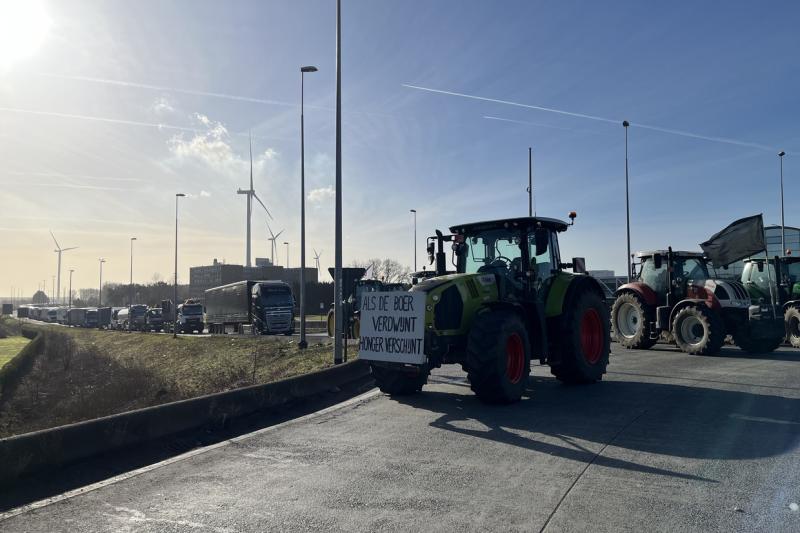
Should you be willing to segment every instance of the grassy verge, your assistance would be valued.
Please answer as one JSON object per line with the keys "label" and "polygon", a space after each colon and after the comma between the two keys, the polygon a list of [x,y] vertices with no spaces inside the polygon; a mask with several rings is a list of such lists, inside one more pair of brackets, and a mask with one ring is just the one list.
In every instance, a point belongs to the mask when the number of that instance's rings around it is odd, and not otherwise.
{"label": "grassy verge", "polygon": [[20,352],[30,341],[27,338],[19,336],[9,337],[0,339],[0,369]]}
{"label": "grassy verge", "polygon": [[44,347],[31,368],[20,380],[11,398],[0,405],[0,437],[32,431],[173,401],[291,377],[329,367],[332,363],[332,347],[330,342],[312,343],[306,351],[298,350],[295,342],[286,337],[238,337],[230,336],[196,337],[182,336],[175,339],[168,335],[133,333],[40,326],[46,331]]}

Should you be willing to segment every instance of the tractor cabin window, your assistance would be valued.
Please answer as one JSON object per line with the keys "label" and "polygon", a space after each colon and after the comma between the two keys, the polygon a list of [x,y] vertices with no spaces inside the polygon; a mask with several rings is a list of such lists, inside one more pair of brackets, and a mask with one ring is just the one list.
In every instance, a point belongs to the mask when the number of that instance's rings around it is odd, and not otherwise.
{"label": "tractor cabin window", "polygon": [[465,242],[468,247],[465,265],[465,273],[481,272],[501,274],[505,275],[515,271],[521,272],[522,252],[519,235],[507,230],[489,230],[473,235],[466,236]]}

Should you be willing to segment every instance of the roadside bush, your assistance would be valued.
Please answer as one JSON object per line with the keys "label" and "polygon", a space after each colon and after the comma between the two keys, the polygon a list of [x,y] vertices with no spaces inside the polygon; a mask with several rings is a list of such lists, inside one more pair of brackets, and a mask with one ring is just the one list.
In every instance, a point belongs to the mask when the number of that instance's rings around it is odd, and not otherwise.
{"label": "roadside bush", "polygon": [[76,352],[76,345],[73,337],[65,333],[57,331],[47,331],[45,335],[45,352],[48,358],[59,362],[65,371],[69,370],[71,364]]}

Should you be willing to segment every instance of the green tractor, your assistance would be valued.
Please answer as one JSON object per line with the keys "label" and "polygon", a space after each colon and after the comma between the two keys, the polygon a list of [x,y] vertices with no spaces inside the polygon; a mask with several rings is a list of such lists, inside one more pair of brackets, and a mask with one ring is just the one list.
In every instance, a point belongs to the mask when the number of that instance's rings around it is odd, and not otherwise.
{"label": "green tractor", "polygon": [[754,303],[767,304],[774,300],[783,317],[786,339],[793,347],[800,347],[800,257],[785,256],[772,258],[769,263],[769,271],[765,269],[766,258],[753,258],[745,260],[741,280],[747,289]]}
{"label": "green tractor", "polygon": [[[509,403],[521,400],[533,359],[550,366],[551,374],[564,383],[589,383],[601,380],[609,361],[610,331],[609,316],[600,282],[585,274],[585,261],[578,257],[570,263],[561,262],[557,235],[572,225],[552,218],[525,217],[458,225],[450,228],[451,235],[438,234],[429,239],[428,253],[431,263],[436,262],[436,275],[421,281],[404,294],[423,293],[418,298],[426,303],[418,316],[424,325],[423,352],[417,364],[400,363],[394,355],[397,343],[386,344],[392,348],[375,353],[375,339],[362,336],[360,358],[369,360],[376,383],[383,392],[391,394],[409,394],[422,390],[431,369],[446,364],[460,364],[467,373],[472,390],[485,403]],[[452,243],[451,261],[455,269],[448,272],[444,242]],[[366,314],[362,320],[376,319]],[[575,212],[569,218],[574,222]]]}

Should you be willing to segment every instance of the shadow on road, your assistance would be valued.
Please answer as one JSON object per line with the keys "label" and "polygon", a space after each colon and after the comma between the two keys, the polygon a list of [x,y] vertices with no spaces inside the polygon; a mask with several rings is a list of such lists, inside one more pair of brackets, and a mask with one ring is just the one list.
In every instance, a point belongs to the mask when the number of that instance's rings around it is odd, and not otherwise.
{"label": "shadow on road", "polygon": [[[690,355],[686,354],[686,357],[713,358],[736,358],[771,361],[800,361],[800,352],[790,347],[784,350],[779,349],[775,351],[767,353],[750,354],[734,346],[727,345],[722,348],[720,354],[716,355]],[[661,342],[646,351],[655,352],[654,355],[658,352],[664,352],[680,354],[682,353],[675,344]],[[612,352],[618,354],[627,352],[628,350],[617,343],[612,343]]]}
{"label": "shadow on road", "polygon": [[[711,460],[734,460],[762,458],[786,453],[800,444],[800,400],[771,395],[690,386],[629,381],[609,381],[587,386],[566,386],[551,378],[531,378],[530,395],[521,402],[508,406],[483,405],[473,394],[433,390],[400,400],[407,405],[441,414],[430,426],[464,435],[498,442],[582,462],[591,462],[606,467],[709,482],[713,480],[596,454],[606,445],[639,452],[684,458]],[[433,376],[431,381],[469,387],[467,382]]]}

